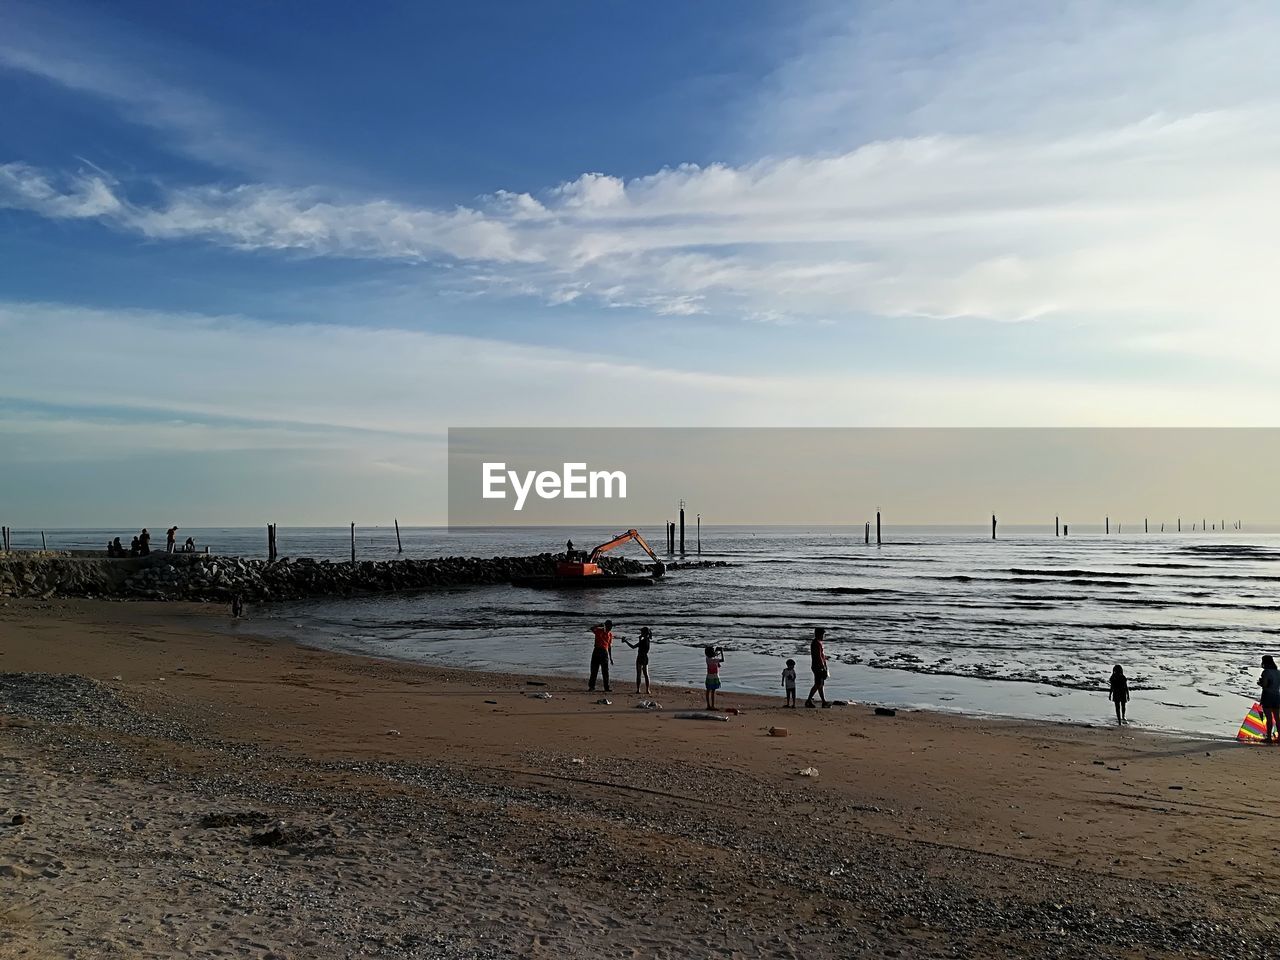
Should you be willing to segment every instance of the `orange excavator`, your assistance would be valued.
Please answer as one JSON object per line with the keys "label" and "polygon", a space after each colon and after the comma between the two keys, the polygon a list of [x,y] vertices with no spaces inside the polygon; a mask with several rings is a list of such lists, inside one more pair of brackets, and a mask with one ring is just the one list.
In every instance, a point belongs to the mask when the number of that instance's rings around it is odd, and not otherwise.
{"label": "orange excavator", "polygon": [[576,578],[602,576],[603,571],[597,562],[603,553],[634,540],[648,555],[654,562],[654,576],[661,576],[666,567],[636,529],[630,529],[593,549],[584,559],[575,559],[571,556],[557,563],[556,578]]}

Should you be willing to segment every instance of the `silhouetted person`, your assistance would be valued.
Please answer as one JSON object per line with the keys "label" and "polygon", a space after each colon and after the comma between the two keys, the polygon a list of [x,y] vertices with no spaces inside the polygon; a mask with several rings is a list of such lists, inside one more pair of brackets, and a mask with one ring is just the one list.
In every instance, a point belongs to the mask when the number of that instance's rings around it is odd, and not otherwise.
{"label": "silhouetted person", "polygon": [[612,662],[611,648],[613,639],[612,630],[612,620],[606,620],[603,626],[595,625],[592,629],[595,638],[590,667],[589,690],[594,691],[596,687],[597,675],[602,672],[605,692],[611,692],[609,681],[609,667]]}
{"label": "silhouetted person", "polygon": [[184,552],[195,552],[195,543],[193,538],[189,536],[185,541],[184,546]]}
{"label": "silhouetted person", "polygon": [[815,706],[813,697],[817,694],[821,699],[823,706],[828,706],[825,698],[824,685],[829,676],[827,659],[823,644],[825,628],[817,627],[814,631],[814,636],[811,642],[811,668],[814,678],[814,682],[806,701],[806,706],[811,708]]}
{"label": "silhouetted person", "polygon": [[179,527],[173,526],[166,531],[166,553],[174,553],[176,546],[176,533]]}
{"label": "silhouetted person", "polygon": [[1261,662],[1262,673],[1257,684],[1262,688],[1260,701],[1266,720],[1266,743],[1275,742],[1277,733],[1280,733],[1280,673],[1272,656],[1264,655]]}
{"label": "silhouetted person", "polygon": [[149,555],[150,551],[150,542],[151,536],[146,528],[143,528],[138,538],[141,555]]}
{"label": "silhouetted person", "polygon": [[1120,665],[1115,665],[1109,683],[1109,699],[1113,701],[1118,724],[1126,724],[1126,706],[1130,697],[1128,681]]}
{"label": "silhouetted person", "polygon": [[240,618],[243,613],[243,602],[241,597],[238,593],[233,595],[231,603],[231,610],[233,618]]}
{"label": "silhouetted person", "polygon": [[127,555],[125,549],[122,545],[119,537],[115,537],[111,545],[114,552],[113,555],[116,557],[123,557]]}
{"label": "silhouetted person", "polygon": [[129,554],[130,557],[136,557],[140,556],[142,551],[140,538],[138,536],[134,536],[131,541],[131,544]]}
{"label": "silhouetted person", "polygon": [[641,684],[643,679],[644,693],[650,694],[650,684],[648,672],[649,654],[652,638],[652,632],[648,626],[640,628],[638,643],[634,644],[623,637],[623,642],[629,647],[637,650],[636,665],[636,694],[641,693]]}

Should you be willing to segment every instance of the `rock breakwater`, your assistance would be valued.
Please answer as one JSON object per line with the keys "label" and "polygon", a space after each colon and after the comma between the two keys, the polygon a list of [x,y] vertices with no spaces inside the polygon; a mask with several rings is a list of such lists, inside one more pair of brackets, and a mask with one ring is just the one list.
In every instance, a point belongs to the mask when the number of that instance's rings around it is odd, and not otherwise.
{"label": "rock breakwater", "polygon": [[[68,597],[186,601],[229,601],[234,595],[253,601],[284,600],[410,591],[441,587],[506,583],[515,578],[554,574],[556,554],[489,558],[457,557],[351,562],[285,558],[272,563],[258,559],[182,553],[118,559],[16,554],[0,558],[0,597]],[[645,574],[650,566],[621,557],[603,559],[601,566],[610,574]],[[670,565],[668,569],[723,563],[695,562]]]}

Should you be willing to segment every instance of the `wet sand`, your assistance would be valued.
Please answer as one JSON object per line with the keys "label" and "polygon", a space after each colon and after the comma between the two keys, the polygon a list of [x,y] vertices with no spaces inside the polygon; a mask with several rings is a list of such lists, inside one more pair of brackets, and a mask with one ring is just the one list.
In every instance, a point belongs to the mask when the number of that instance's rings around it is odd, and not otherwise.
{"label": "wet sand", "polygon": [[[1280,864],[1280,815],[1268,794],[1280,780],[1280,750],[1145,734],[1139,730],[970,719],[923,712],[876,718],[867,706],[786,711],[778,700],[725,695],[721,704],[743,710],[723,723],[675,718],[702,703],[701,691],[665,688],[654,693],[664,710],[641,710],[620,681],[604,706],[577,681],[444,670],[327,652],[255,635],[252,621],[228,629],[218,611],[180,605],[8,601],[0,607],[0,956],[9,957],[338,957],[1261,956],[1280,936],[1280,897],[1261,882]],[[769,726],[787,726],[789,737],[768,737]]]}

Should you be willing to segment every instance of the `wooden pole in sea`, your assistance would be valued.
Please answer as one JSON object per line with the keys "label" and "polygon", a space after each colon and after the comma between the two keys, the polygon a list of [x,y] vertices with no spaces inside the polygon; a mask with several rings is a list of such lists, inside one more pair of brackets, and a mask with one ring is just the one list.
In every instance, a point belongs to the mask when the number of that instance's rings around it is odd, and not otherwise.
{"label": "wooden pole in sea", "polygon": [[992,517],[992,539],[993,541],[997,539],[997,517],[993,512]]}
{"label": "wooden pole in sea", "polygon": [[878,546],[882,544],[881,529],[881,515],[880,511],[876,511],[876,530],[877,544]]}
{"label": "wooden pole in sea", "polygon": [[701,518],[700,513],[696,515],[696,520],[697,554],[701,556],[700,531],[700,526]]}
{"label": "wooden pole in sea", "polygon": [[1149,519],[1144,517],[1144,534],[1149,532]]}
{"label": "wooden pole in sea", "polygon": [[1069,525],[1064,524],[1062,530],[1064,538],[1069,535]]}
{"label": "wooden pole in sea", "polygon": [[1055,516],[1055,537],[1061,536],[1060,521],[1060,516]]}
{"label": "wooden pole in sea", "polygon": [[42,529],[41,533],[42,543],[42,550],[47,552],[47,544],[45,536],[45,533]]}
{"label": "wooden pole in sea", "polygon": [[1181,522],[1180,518],[1181,517],[1177,518],[1177,532],[1181,533]]}
{"label": "wooden pole in sea", "polygon": [[403,553],[403,551],[400,533],[398,525],[398,518],[395,518],[394,520],[397,539],[398,553]]}
{"label": "wooden pole in sea", "polygon": [[870,522],[869,520],[865,522],[864,537],[864,542],[869,545],[870,541]]}
{"label": "wooden pole in sea", "polygon": [[1105,533],[1109,535],[1109,517],[1106,517],[1105,522]]}
{"label": "wooden pole in sea", "polygon": [[350,532],[351,561],[354,565],[356,561],[355,532],[355,523],[351,521],[350,528]]}

